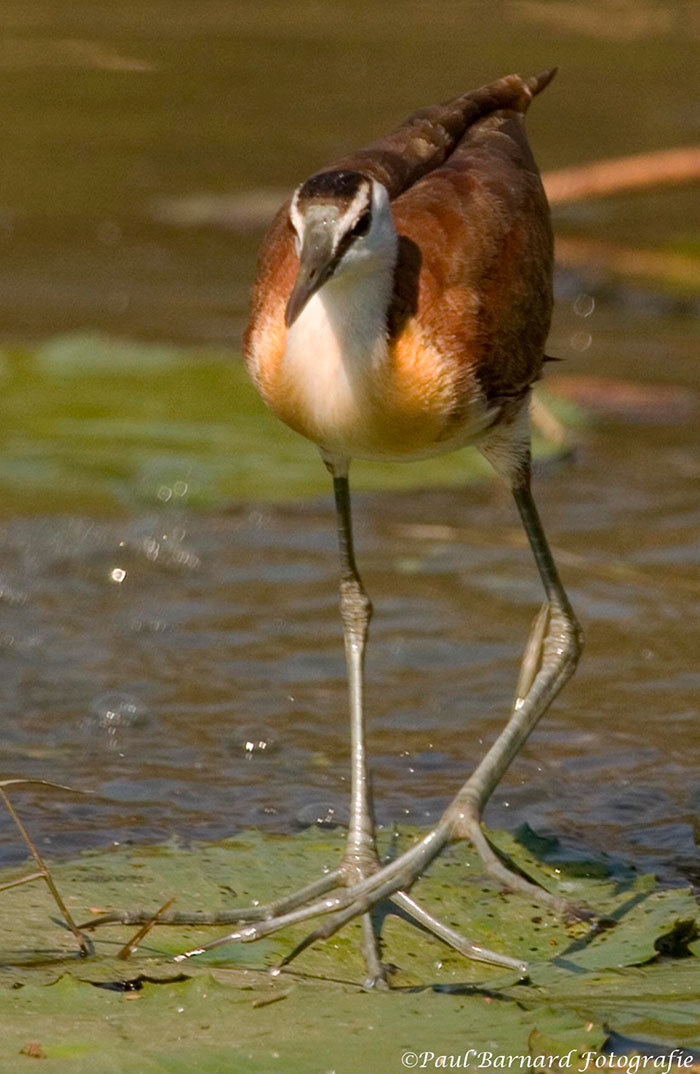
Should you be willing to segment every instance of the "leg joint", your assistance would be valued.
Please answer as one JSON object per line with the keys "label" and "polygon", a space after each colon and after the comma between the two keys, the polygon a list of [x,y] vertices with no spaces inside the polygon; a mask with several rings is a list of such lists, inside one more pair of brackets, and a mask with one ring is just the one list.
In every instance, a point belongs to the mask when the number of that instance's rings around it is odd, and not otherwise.
{"label": "leg joint", "polygon": [[554,659],[562,657],[575,668],[579,660],[583,649],[584,637],[582,628],[570,608],[564,609],[556,606],[552,608],[549,628],[544,648],[549,649]]}
{"label": "leg joint", "polygon": [[480,805],[477,791],[467,784],[456,796],[444,812],[440,824],[445,824],[449,832],[451,840],[469,839],[472,833],[479,823],[480,817]]}
{"label": "leg joint", "polygon": [[362,633],[366,630],[372,615],[372,604],[370,599],[362,586],[360,579],[354,576],[349,576],[342,579],[340,585],[340,607],[343,624],[346,630],[355,633]]}

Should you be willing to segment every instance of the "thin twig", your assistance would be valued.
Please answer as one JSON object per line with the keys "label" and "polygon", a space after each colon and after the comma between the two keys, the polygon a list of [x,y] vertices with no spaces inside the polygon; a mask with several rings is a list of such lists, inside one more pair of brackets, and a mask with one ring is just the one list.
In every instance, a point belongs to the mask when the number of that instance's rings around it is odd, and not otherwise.
{"label": "thin twig", "polygon": [[0,892],[6,890],[40,879],[44,878],[44,872],[36,872],[6,883],[0,885]]}
{"label": "thin twig", "polygon": [[279,992],[271,996],[259,998],[253,1001],[252,1006],[254,1008],[259,1008],[276,1003],[287,998],[291,993],[292,989],[289,989],[284,992]]}
{"label": "thin twig", "polygon": [[20,777],[0,780],[0,788],[8,788],[13,786],[26,785],[31,785],[44,786],[53,789],[63,790],[80,795],[92,795],[94,792],[76,788],[50,781],[38,778],[32,778]]}
{"label": "thin twig", "polygon": [[45,782],[40,781],[17,780],[0,782],[0,797],[20,832],[24,841],[40,870],[36,876],[44,879],[69,929],[73,934],[77,942],[82,955],[86,956],[92,952],[92,945],[76,925],[54,882],[49,869],[12,804],[5,791],[5,786],[12,783]]}
{"label": "thin twig", "polygon": [[174,895],[164,903],[121,949],[117,954],[117,958],[124,960],[128,959],[132,953],[136,950],[139,944],[155,924],[157,924],[161,914],[168,910],[175,900]]}

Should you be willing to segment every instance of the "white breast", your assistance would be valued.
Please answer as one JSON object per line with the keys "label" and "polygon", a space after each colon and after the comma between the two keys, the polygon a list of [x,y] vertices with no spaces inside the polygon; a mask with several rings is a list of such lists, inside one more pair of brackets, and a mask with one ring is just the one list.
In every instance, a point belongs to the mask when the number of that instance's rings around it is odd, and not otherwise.
{"label": "white breast", "polygon": [[294,393],[296,405],[303,409],[305,422],[317,432],[315,439],[324,447],[335,452],[351,454],[381,385],[382,369],[387,357],[386,314],[390,295],[391,277],[388,273],[346,273],[330,281],[312,297],[288,332],[282,362],[282,375]]}

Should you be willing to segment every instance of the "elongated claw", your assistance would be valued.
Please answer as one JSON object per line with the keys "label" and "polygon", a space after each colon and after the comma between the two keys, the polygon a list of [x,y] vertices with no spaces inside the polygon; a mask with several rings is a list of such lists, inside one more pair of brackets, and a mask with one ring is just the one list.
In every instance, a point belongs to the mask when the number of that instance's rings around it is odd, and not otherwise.
{"label": "elongated claw", "polygon": [[[325,917],[324,921],[301,941],[282,961],[281,967],[287,966],[301,953],[318,940],[329,938],[358,916],[363,915],[363,929],[366,935],[369,909],[388,897],[411,916],[414,921],[467,958],[515,970],[522,976],[527,976],[527,963],[490,950],[469,940],[431,915],[401,889],[402,879],[408,873],[411,881],[417,878],[422,868],[419,850],[427,844],[434,850],[434,843],[426,839],[403,856],[347,890],[266,921],[250,925],[174,957],[176,962],[182,961],[231,942],[249,943],[315,917]],[[379,979],[386,983],[386,978],[375,946],[368,952],[363,944],[367,962],[373,984],[377,984]]]}
{"label": "elongated claw", "polygon": [[[343,874],[339,868],[325,874],[315,881],[289,895],[260,906],[249,906],[211,913],[204,911],[182,911],[159,914],[154,924],[177,926],[183,925],[200,926],[229,925],[269,920],[296,907],[313,898],[339,886]],[[139,910],[119,910],[103,913],[80,925],[81,929],[90,930],[109,924],[143,925],[151,922],[155,911]]]}
{"label": "elongated claw", "polygon": [[561,916],[567,923],[595,921],[598,915],[588,907],[570,902],[561,896],[549,892],[524,876],[517,874],[503,862],[494,850],[483,832],[478,816],[469,821],[468,836],[470,841],[482,860],[486,874],[501,883],[510,891],[521,894]]}

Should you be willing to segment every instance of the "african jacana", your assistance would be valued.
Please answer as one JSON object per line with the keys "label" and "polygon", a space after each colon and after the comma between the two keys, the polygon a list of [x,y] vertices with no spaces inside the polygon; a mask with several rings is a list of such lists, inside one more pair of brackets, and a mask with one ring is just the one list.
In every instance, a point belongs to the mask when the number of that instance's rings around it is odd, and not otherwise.
{"label": "african jacana", "polygon": [[[364,955],[371,985],[387,982],[368,910],[387,897],[407,915],[469,957],[527,971],[524,963],[473,944],[421,908],[405,891],[451,839],[470,838],[493,878],[561,912],[589,915],[508,870],[485,839],[480,822],[483,806],[542,715],[576,668],[581,645],[580,631],[551,556],[530,490],[529,401],[532,385],[541,376],[552,305],[552,236],[547,201],[525,134],[524,117],[532,98],[552,80],[554,70],[526,80],[514,74],[442,105],[418,111],[395,131],[303,181],[280,210],[262,246],[245,344],[247,366],[265,402],[285,423],[317,444],[333,479],[341,562],[340,603],[349,680],[352,759],[351,807],[347,845],[341,866],[300,891],[266,906],[231,911],[217,920],[252,922],[209,945],[257,939],[292,923],[327,914],[326,920],[285,961],[319,937],[327,937],[356,915],[362,915]],[[429,834],[388,865],[378,861],[369,799],[363,728],[363,658],[372,607],[361,581],[353,551],[348,473],[351,458],[409,460],[454,449],[474,443],[512,490],[545,590],[545,602],[530,633],[512,711],[504,729]],[[172,920],[205,920],[201,915],[171,915]]]}

